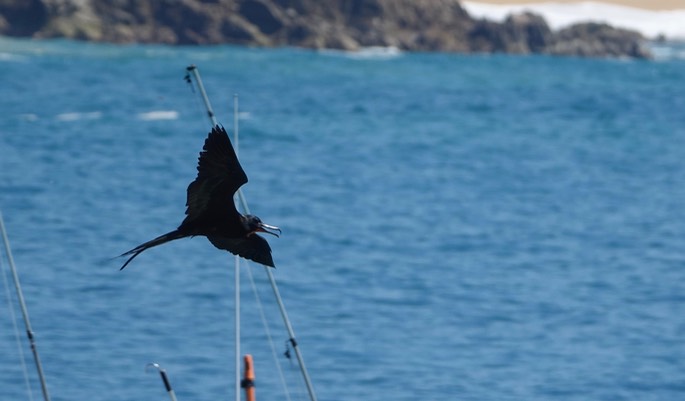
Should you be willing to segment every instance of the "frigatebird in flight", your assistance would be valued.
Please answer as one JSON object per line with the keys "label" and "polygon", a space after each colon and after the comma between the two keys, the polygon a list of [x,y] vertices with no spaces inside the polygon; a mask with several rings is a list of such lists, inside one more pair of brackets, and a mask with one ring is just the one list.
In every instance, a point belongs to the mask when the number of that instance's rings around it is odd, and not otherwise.
{"label": "frigatebird in flight", "polygon": [[121,255],[126,256],[131,255],[120,270],[124,269],[134,258],[147,249],[181,238],[196,236],[206,236],[215,247],[267,266],[274,267],[270,246],[267,241],[255,233],[262,232],[278,236],[281,231],[278,227],[265,224],[255,215],[243,215],[237,211],[234,201],[234,194],[248,179],[240,163],[224,128],[216,125],[206,139],[198,161],[198,176],[187,188],[186,217],[178,228],[140,245]]}

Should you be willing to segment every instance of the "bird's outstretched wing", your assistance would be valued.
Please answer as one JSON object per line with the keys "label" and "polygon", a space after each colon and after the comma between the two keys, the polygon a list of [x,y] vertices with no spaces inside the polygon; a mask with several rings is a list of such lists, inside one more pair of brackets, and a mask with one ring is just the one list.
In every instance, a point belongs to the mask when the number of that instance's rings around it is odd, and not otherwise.
{"label": "bird's outstretched wing", "polygon": [[271,249],[267,241],[263,238],[254,234],[244,238],[229,238],[217,236],[208,236],[209,241],[217,248],[225,250],[242,257],[267,266],[275,267],[271,253]]}
{"label": "bird's outstretched wing", "polygon": [[234,193],[243,185],[249,181],[239,162],[225,129],[217,124],[209,134],[200,153],[197,169],[198,173],[197,178],[187,187],[186,222],[194,220],[201,216],[221,214],[230,212],[237,213],[233,200]]}

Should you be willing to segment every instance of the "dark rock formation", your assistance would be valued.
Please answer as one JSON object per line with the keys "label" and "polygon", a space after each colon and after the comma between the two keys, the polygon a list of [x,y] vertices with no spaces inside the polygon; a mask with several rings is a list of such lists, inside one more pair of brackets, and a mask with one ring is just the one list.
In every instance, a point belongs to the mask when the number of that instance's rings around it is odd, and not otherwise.
{"label": "dark rock formation", "polygon": [[545,48],[546,53],[558,55],[571,55],[587,57],[617,57],[648,58],[652,57],[649,51],[643,44],[644,38],[638,32],[612,27],[606,24],[590,23],[583,23],[574,25],[556,32],[554,42]]}
{"label": "dark rock formation", "polygon": [[530,13],[521,13],[523,14],[510,15],[502,24],[486,20],[479,20],[469,32],[470,51],[479,52],[498,52],[524,54],[544,52],[547,47],[554,42],[554,35],[544,19],[540,16]]}
{"label": "dark rock formation", "polygon": [[48,19],[48,13],[44,4],[39,0],[13,1],[6,1],[0,1],[0,34],[11,36],[31,36],[45,25]]}
{"label": "dark rock formation", "polygon": [[290,46],[352,50],[370,46],[394,46],[402,50],[417,51],[539,53],[600,57],[604,56],[646,58],[650,55],[641,45],[643,39],[639,33],[598,24],[581,24],[553,33],[542,17],[529,13],[511,15],[502,23],[472,19],[456,0],[144,0],[0,0],[0,35],[42,38],[63,37],[85,40],[121,43],[204,44],[229,43],[260,46]]}

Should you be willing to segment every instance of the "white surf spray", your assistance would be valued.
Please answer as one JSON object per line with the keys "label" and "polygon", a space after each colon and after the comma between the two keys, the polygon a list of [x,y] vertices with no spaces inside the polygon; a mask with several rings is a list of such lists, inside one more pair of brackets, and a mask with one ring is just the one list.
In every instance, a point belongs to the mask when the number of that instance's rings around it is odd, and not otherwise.
{"label": "white surf spray", "polygon": [[542,15],[547,21],[551,28],[555,30],[575,23],[592,21],[608,23],[613,26],[636,30],[642,33],[647,38],[655,38],[662,35],[671,40],[685,40],[685,1],[683,10],[654,11],[612,4],[590,1],[574,3],[560,3],[556,2],[503,5],[497,5],[468,1],[462,3],[469,14],[476,18],[484,18],[499,21],[504,20],[508,14],[529,11]]}
{"label": "white surf spray", "polygon": [[136,116],[140,120],[146,121],[163,120],[174,120],[178,119],[179,115],[178,111],[170,110],[159,110],[155,111],[140,113]]}
{"label": "white surf spray", "polygon": [[59,121],[70,122],[70,121],[89,120],[96,120],[102,118],[102,112],[98,111],[93,112],[70,112],[58,114],[55,118]]}

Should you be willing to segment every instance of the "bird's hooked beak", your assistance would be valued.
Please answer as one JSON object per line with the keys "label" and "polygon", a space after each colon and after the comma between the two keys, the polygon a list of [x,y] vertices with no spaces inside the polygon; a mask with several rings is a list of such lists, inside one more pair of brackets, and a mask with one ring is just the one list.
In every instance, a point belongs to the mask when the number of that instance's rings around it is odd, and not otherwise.
{"label": "bird's hooked beak", "polygon": [[[270,234],[275,236],[280,238],[281,230],[279,227],[268,225],[263,223],[259,223],[259,227],[256,231],[258,232],[262,232]],[[277,231],[278,233],[275,232]]]}

